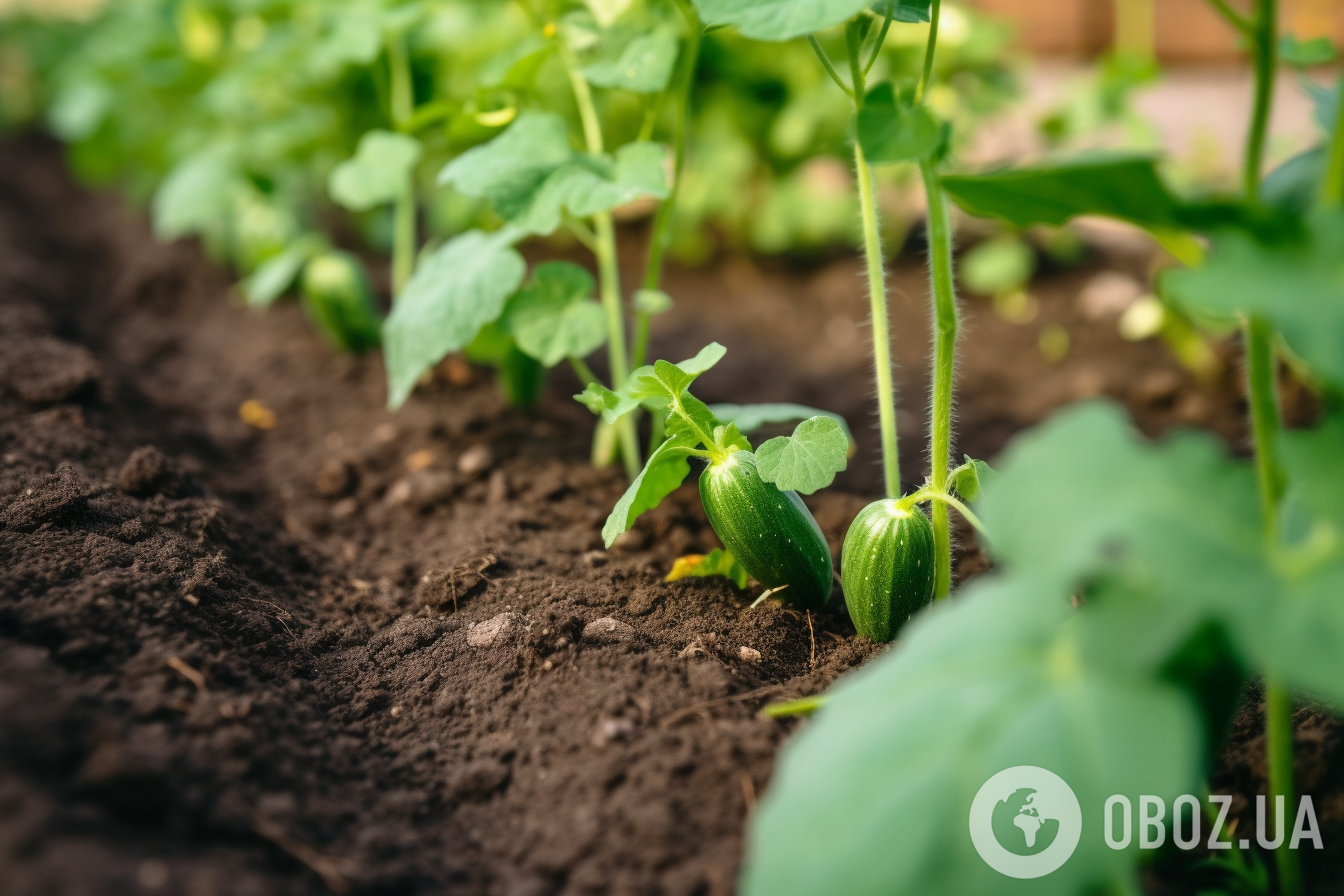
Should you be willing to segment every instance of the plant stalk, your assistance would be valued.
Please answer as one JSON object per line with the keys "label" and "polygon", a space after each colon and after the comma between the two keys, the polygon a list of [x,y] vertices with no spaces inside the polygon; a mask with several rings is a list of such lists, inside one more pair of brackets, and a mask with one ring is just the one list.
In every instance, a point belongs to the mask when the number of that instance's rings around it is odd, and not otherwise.
{"label": "plant stalk", "polygon": [[[1248,389],[1258,486],[1266,541],[1272,546],[1278,542],[1279,503],[1286,487],[1279,441],[1282,425],[1277,394],[1277,364],[1274,348],[1274,331],[1266,321],[1251,316],[1245,326]],[[1244,31],[1251,42],[1255,79],[1252,119],[1246,145],[1243,178],[1246,202],[1260,203],[1261,176],[1277,62],[1277,0],[1255,0],[1253,14]],[[1284,795],[1285,813],[1290,812],[1294,787],[1293,731],[1290,692],[1272,676],[1266,680],[1267,763],[1269,768],[1269,802],[1275,806],[1277,795]],[[1274,853],[1282,896],[1301,896],[1301,872],[1297,854],[1284,843]]]}
{"label": "plant stalk", "polygon": [[[883,461],[884,482],[887,498],[898,499],[901,495],[901,488],[894,385],[890,347],[891,341],[886,292],[884,261],[873,175],[857,137],[854,142],[854,159],[859,192],[873,331],[873,349]],[[854,80],[852,94],[856,111],[861,111],[864,97],[864,75],[859,46],[852,28],[848,30],[851,74]]]}
{"label": "plant stalk", "polygon": [[[931,485],[937,492],[946,492],[951,455],[951,436],[956,342],[959,330],[959,318],[953,274],[952,231],[947,201],[934,163],[925,161],[920,167],[926,192],[928,209],[927,223],[934,311],[934,347],[930,434]],[[937,501],[931,510],[934,534],[935,600],[945,598],[950,591],[951,577],[950,523],[947,506]]]}
{"label": "plant stalk", "polygon": [[1340,86],[1335,125],[1326,162],[1327,167],[1322,184],[1321,205],[1326,208],[1337,208],[1344,204],[1344,80]]}
{"label": "plant stalk", "polygon": [[[688,36],[673,77],[672,92],[675,101],[672,140],[674,159],[669,194],[658,207],[653,226],[644,282],[645,290],[660,289],[664,258],[670,239],[671,227],[681,188],[686,157],[688,121],[691,94],[703,35],[703,27],[695,8],[688,0],[676,0],[676,4],[687,22]],[[637,369],[645,363],[650,335],[651,316],[639,311],[636,321],[636,335],[632,358],[632,367]]]}
{"label": "plant stalk", "polygon": [[[417,237],[415,188],[412,180],[396,199],[394,207],[393,257],[392,264],[392,292],[394,301],[402,294],[414,271]],[[396,130],[404,133],[410,128],[414,115],[414,94],[409,59],[404,35],[396,35],[389,39],[387,46],[391,90],[390,105],[391,116]]]}
{"label": "plant stalk", "polygon": [[[609,211],[593,215],[593,228],[596,239],[595,254],[598,266],[601,302],[606,316],[609,358],[614,389],[622,388],[629,376],[629,366],[614,222]],[[581,119],[587,151],[595,156],[604,152],[603,135],[590,88],[580,70],[572,51],[561,35],[559,46]],[[628,477],[633,481],[639,474],[642,464],[635,414],[630,412],[616,423],[624,466]]]}

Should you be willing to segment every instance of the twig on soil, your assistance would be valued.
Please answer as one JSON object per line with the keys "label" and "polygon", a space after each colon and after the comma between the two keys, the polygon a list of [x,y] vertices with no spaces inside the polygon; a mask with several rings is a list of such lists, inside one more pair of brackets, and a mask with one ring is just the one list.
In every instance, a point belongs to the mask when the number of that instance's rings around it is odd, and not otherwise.
{"label": "twig on soil", "polygon": [[275,617],[291,638],[297,638],[284,620],[293,618],[291,614],[273,602],[251,597],[245,597],[245,599],[268,606],[274,609],[278,615]]}
{"label": "twig on soil", "polygon": [[810,668],[815,668],[816,650],[816,644],[815,635],[810,609],[807,612],[807,619],[809,628],[810,646],[810,657],[809,662]]}
{"label": "twig on soil", "polygon": [[756,804],[756,794],[753,780],[749,774],[744,773],[741,777],[740,782],[748,814],[754,811]]}
{"label": "twig on soil", "polygon": [[687,707],[671,714],[659,722],[660,727],[670,727],[685,719],[707,710],[741,701],[749,700],[767,696],[781,689],[783,685],[770,685],[761,688],[704,702]]}
{"label": "twig on soil", "polygon": [[165,662],[169,667],[176,671],[193,684],[200,693],[207,693],[205,675],[191,666],[177,656],[172,656]]}
{"label": "twig on soil", "polygon": [[310,846],[294,840],[275,824],[257,815],[253,821],[252,827],[257,834],[276,845],[306,866],[320,877],[329,890],[341,896],[350,891],[349,883],[335,860],[328,858]]}

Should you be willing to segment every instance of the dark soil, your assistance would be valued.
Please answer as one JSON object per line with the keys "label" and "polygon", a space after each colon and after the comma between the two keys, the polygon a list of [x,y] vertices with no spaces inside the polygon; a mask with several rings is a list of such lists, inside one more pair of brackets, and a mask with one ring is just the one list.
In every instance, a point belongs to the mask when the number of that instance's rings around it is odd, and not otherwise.
{"label": "dark soil", "polygon": [[[724,580],[662,583],[674,557],[716,546],[690,484],[607,553],[598,529],[623,486],[619,474],[587,465],[592,418],[567,398],[577,384],[558,374],[539,412],[507,410],[487,374],[453,361],[398,415],[387,414],[380,360],[338,357],[317,340],[293,305],[256,315],[231,300],[228,278],[191,245],[157,246],[139,217],[68,182],[52,146],[33,142],[0,145],[0,891],[9,896],[156,893],[214,896],[319,893],[728,895],[737,874],[743,823],[791,726],[757,717],[764,703],[814,693],[876,652],[852,633],[840,601],[810,617],[738,592]],[[834,489],[810,501],[833,546],[878,484],[860,270],[851,259],[798,271],[731,259],[706,272],[673,271],[668,286],[681,304],[659,324],[656,351],[681,358],[715,337],[731,350],[700,388],[706,401],[802,401],[842,412],[858,425],[859,457]],[[992,459],[1010,436],[1073,398],[1103,393],[1124,401],[1149,433],[1183,422],[1209,426],[1240,445],[1242,414],[1233,372],[1198,385],[1159,344],[1120,341],[1113,318],[1090,320],[1073,299],[1100,262],[1040,282],[1041,318],[1013,325],[968,300],[958,451]],[[921,480],[927,329],[919,257],[909,257],[893,273],[905,480]],[[1339,795],[1339,740],[1326,717],[1309,715],[1298,747]],[[1262,777],[1262,751],[1245,717],[1226,772],[1248,793]],[[1036,347],[1042,325],[1066,324],[1073,344],[1065,361],[1048,365]],[[1344,797],[1317,807],[1330,837],[1344,835]],[[964,531],[959,578],[987,565]],[[1142,273],[1143,253],[1106,261]]]}

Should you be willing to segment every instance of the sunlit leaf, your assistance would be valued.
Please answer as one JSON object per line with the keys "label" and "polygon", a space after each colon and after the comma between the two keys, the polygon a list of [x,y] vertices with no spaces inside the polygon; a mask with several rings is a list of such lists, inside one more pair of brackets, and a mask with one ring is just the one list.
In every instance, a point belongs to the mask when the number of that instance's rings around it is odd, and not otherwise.
{"label": "sunlit leaf", "polygon": [[664,581],[669,583],[690,577],[701,578],[720,576],[730,579],[740,589],[746,589],[750,576],[727,550],[715,547],[708,555],[687,555],[677,559]]}
{"label": "sunlit leaf", "polygon": [[924,104],[917,105],[907,96],[898,96],[890,83],[882,83],[867,93],[862,110],[857,115],[856,132],[861,146],[869,161],[875,164],[922,161],[934,153],[942,139],[942,127],[932,113]]}
{"label": "sunlit leaf", "polygon": [[756,451],[757,465],[761,478],[774,484],[782,490],[810,494],[831,484],[836,474],[846,468],[849,442],[844,429],[830,417],[817,416],[801,422],[791,436],[774,438],[763,443]]}
{"label": "sunlit leaf", "polygon": [[228,220],[235,192],[240,185],[240,176],[233,153],[225,147],[208,149],[186,159],[171,172],[154,197],[153,216],[155,233],[160,239],[170,240],[219,228],[222,222]]}
{"label": "sunlit leaf", "polygon": [[550,368],[570,357],[583,358],[606,342],[606,321],[601,305],[593,300],[594,279],[586,270],[568,262],[549,262],[536,266],[531,281],[509,301],[504,320],[505,327],[515,336],[519,349]]}
{"label": "sunlit leaf", "polygon": [[583,74],[592,83],[601,87],[621,89],[642,93],[660,93],[667,87],[676,61],[679,45],[676,32],[669,28],[664,27],[637,34],[623,47],[616,58],[596,61],[584,67]]}
{"label": "sunlit leaf", "polygon": [[641,514],[657,506],[661,500],[682,484],[690,472],[687,452],[695,447],[696,441],[693,435],[683,433],[673,435],[651,454],[642,471],[627,489],[607,519],[602,532],[606,547],[610,547],[618,537],[628,529]]}
{"label": "sunlit leaf", "polygon": [[395,409],[405,403],[421,374],[449,353],[467,347],[484,325],[499,318],[507,299],[518,289],[526,273],[526,261],[511,247],[518,235],[514,232],[487,233],[473,230],[448,242],[422,262],[395,305],[383,328],[389,387],[389,406]]}
{"label": "sunlit leaf", "polygon": [[736,25],[746,37],[767,41],[780,41],[802,36],[840,24],[864,10],[870,0],[694,0],[702,19],[709,25]]}
{"label": "sunlit leaf", "polygon": [[361,139],[355,156],[335,168],[330,176],[329,191],[333,200],[351,211],[366,211],[394,201],[410,186],[413,171],[423,152],[420,142],[413,137],[388,131],[376,130],[365,134]]}
{"label": "sunlit leaf", "polygon": [[735,423],[740,432],[750,434],[767,425],[799,422],[815,416],[827,417],[835,421],[843,430],[849,442],[851,455],[855,446],[851,430],[843,417],[833,412],[793,403],[765,403],[752,405],[714,404],[709,408],[720,421]]}

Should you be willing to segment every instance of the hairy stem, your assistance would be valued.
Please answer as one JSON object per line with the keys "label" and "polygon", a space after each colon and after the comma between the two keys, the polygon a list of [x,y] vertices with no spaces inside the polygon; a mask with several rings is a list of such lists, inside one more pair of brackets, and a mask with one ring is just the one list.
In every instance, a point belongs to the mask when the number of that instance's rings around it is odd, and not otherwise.
{"label": "hairy stem", "polygon": [[915,99],[917,103],[923,102],[925,93],[931,80],[939,30],[941,13],[941,0],[932,0],[930,8],[930,28],[921,75],[916,91]]}
{"label": "hairy stem", "polygon": [[[945,492],[950,464],[955,355],[959,326],[959,319],[953,275],[952,232],[947,200],[934,164],[926,161],[921,167],[928,207],[927,224],[934,312],[934,347],[930,434],[931,486],[938,492]],[[946,505],[935,503],[933,510],[935,561],[935,599],[946,597],[950,590],[951,567],[950,524]]]}
{"label": "hairy stem", "polygon": [[[416,202],[413,182],[407,184],[394,203],[394,220],[392,275],[393,298],[400,296],[414,271],[417,238],[416,229]],[[391,91],[390,104],[393,123],[398,131],[407,132],[414,117],[414,100],[410,66],[405,36],[397,35],[389,39],[387,46]]]}
{"label": "hairy stem", "polygon": [[[672,178],[669,195],[659,206],[652,229],[650,246],[644,281],[644,289],[655,290],[660,287],[664,257],[670,240],[671,226],[680,192],[685,164],[690,97],[699,56],[703,27],[694,6],[687,0],[676,0],[676,4],[686,20],[688,31],[687,41],[678,60],[671,90],[675,102],[672,141],[674,156]],[[644,312],[638,312],[632,366],[637,369],[646,361],[650,332],[651,316]]]}
{"label": "hairy stem", "polygon": [[[615,229],[612,217],[608,211],[593,215],[593,227],[596,240],[595,253],[598,266],[601,302],[605,312],[608,334],[608,348],[613,386],[618,389],[624,386],[630,371],[628,361],[623,302],[621,294]],[[595,155],[604,152],[603,136],[590,87],[579,69],[577,60],[562,36],[559,40],[560,53],[566,68],[580,116],[588,152]],[[622,458],[627,475],[632,480],[638,476],[642,463],[635,414],[626,415],[615,424],[621,447]]]}

